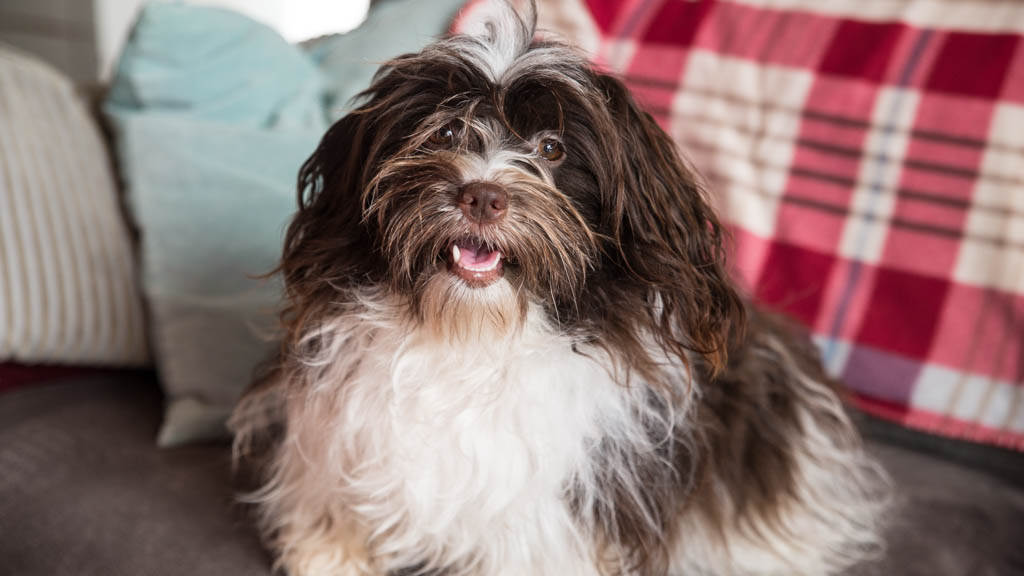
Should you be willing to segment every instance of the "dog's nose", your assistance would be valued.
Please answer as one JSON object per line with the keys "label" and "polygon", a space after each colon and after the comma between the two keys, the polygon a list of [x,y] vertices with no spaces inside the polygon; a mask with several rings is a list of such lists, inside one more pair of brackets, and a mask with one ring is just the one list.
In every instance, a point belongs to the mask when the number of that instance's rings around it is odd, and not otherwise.
{"label": "dog's nose", "polygon": [[494,222],[502,218],[506,212],[508,199],[507,194],[503,188],[495,184],[484,182],[472,182],[463,186],[460,190],[458,199],[460,207],[468,219],[481,224]]}

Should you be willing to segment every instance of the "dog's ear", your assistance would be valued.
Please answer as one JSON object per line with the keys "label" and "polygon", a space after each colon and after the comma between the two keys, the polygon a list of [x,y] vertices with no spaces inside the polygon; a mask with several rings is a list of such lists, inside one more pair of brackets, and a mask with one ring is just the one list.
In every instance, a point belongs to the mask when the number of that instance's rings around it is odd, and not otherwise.
{"label": "dog's ear", "polygon": [[[375,117],[368,105],[364,106],[342,118],[327,131],[316,149],[300,169],[298,180],[298,209],[286,232],[282,258],[278,268],[283,277],[290,307],[282,317],[291,336],[298,336],[309,315],[318,315],[335,298],[336,290],[374,270],[376,254],[372,248],[372,223],[363,222],[362,198],[373,159]],[[303,317],[294,316],[290,311],[302,311]]]}
{"label": "dog's ear", "polygon": [[694,176],[681,159],[673,142],[648,114],[640,109],[622,82],[610,76],[600,75],[596,80],[604,95],[610,123],[617,137],[610,139],[612,164],[609,182],[612,188],[603,194],[605,226],[614,245],[607,251],[628,278],[648,290],[648,312],[652,330],[662,345],[679,353],[690,350],[703,355],[713,374],[724,368],[731,343],[742,331],[745,320],[744,306],[725,269],[722,227]]}

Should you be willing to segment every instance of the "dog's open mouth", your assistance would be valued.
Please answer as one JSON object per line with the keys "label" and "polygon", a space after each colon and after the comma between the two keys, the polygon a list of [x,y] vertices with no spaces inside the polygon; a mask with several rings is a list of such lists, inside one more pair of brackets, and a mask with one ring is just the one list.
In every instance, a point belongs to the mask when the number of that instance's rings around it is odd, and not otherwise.
{"label": "dog's open mouth", "polygon": [[460,278],[471,287],[485,287],[497,281],[502,277],[504,272],[503,267],[504,254],[499,250],[487,245],[478,239],[472,238],[465,238],[452,243],[447,256],[450,272]]}

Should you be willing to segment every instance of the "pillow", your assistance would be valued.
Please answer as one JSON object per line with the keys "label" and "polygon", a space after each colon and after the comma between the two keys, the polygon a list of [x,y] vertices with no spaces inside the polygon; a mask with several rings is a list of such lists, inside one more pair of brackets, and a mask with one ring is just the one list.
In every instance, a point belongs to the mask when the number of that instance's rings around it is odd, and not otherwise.
{"label": "pillow", "polygon": [[129,208],[140,229],[144,292],[152,311],[152,330],[159,372],[169,402],[157,443],[168,446],[225,435],[225,421],[257,365],[273,345],[281,288],[277,281],[254,279],[276,266],[283,241],[283,231],[295,208],[295,184],[299,167],[315,148],[327,126],[327,118],[340,116],[334,102],[343,102],[367,86],[380,61],[417,49],[444,31],[461,0],[394,0],[375,5],[362,29],[313,42],[310,56],[290,45],[269,28],[231,11],[178,4],[151,4],[143,10],[123,54],[105,107],[116,128],[122,176],[126,183]]}
{"label": "pillow", "polygon": [[150,308],[158,372],[167,397],[166,415],[157,440],[162,447],[225,435],[224,421],[271,344],[281,289],[275,281],[253,278],[274,268],[281,250],[284,229],[295,206],[295,182],[300,165],[313,151],[326,127],[323,111],[324,81],[312,61],[266,26],[238,14],[215,8],[177,4],[150,4],[143,10],[125,49],[105,107],[113,123],[130,212],[139,229],[143,289]]}
{"label": "pillow", "polygon": [[289,44],[271,28],[232,11],[218,8],[167,3],[152,3],[141,11],[122,53],[108,99],[120,109],[144,111],[243,126],[307,129],[324,127],[323,104],[323,82],[314,64],[298,49]]}
{"label": "pillow", "polygon": [[590,22],[560,31],[567,35],[596,30],[601,37],[596,60],[618,72],[703,175],[734,231],[736,271],[759,301],[790,313],[815,333],[828,369],[854,391],[859,406],[871,412],[921,430],[1024,449],[1024,74],[1024,4],[919,0],[885,3],[851,1],[775,0],[621,3],[599,0],[541,1],[540,13],[579,14]]}
{"label": "pillow", "polygon": [[368,87],[380,64],[399,55],[417,51],[447,31],[464,0],[388,0],[375,3],[363,24],[352,32],[330,36],[310,44],[310,56],[318,62],[328,79],[329,113],[332,120],[340,119],[352,106],[354,97]]}
{"label": "pillow", "polygon": [[123,220],[103,138],[85,104],[76,95],[70,81],[48,66],[14,50],[0,46],[0,360],[116,366],[143,366],[148,360],[144,320],[127,226]]}

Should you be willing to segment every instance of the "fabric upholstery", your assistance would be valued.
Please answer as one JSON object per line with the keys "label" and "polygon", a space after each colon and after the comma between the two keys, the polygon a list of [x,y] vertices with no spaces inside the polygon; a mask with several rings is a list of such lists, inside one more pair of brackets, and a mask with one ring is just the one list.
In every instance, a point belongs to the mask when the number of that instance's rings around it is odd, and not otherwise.
{"label": "fabric upholstery", "polygon": [[120,374],[127,371],[123,368],[104,368],[78,365],[36,364],[31,365],[13,362],[0,362],[0,394],[19,388],[36,385],[43,385],[58,380],[91,377],[101,377],[112,374]]}
{"label": "fabric upholstery", "polygon": [[402,54],[416,51],[448,30],[459,8],[464,4],[466,0],[386,0],[372,6],[364,23],[350,32],[330,36],[313,42],[309,48],[310,56],[317,61],[328,81],[328,114],[332,120],[337,120],[353,108],[355,96],[368,87],[380,64]]}
{"label": "fabric upholstery", "polygon": [[95,121],[67,78],[31,56],[0,46],[0,361],[89,364],[115,366],[140,366],[149,362],[143,312],[137,286],[129,232],[123,220],[107,151]]}
{"label": "fabric upholstery", "polygon": [[0,574],[14,576],[256,576],[270,575],[270,562],[260,545],[243,510],[239,508],[232,490],[228,446],[216,444],[160,450],[151,442],[161,419],[160,395],[153,376],[134,375],[75,380],[43,387],[35,387],[0,395],[0,544]]}
{"label": "fabric upholstery", "polygon": [[165,114],[241,126],[307,129],[325,127],[322,107],[324,79],[300,49],[290,44],[270,27],[230,10],[215,7],[153,2],[142,9],[121,55],[112,85],[108,108]]}
{"label": "fabric upholstery", "polygon": [[[150,442],[160,420],[159,394],[151,376],[129,375],[69,381],[0,395],[0,535],[0,573],[21,576],[269,576],[271,559],[259,547],[248,517],[235,503],[229,469],[229,447],[223,443],[159,450]],[[897,446],[872,443],[871,448],[894,476],[901,501],[888,537],[889,553],[878,563],[858,568],[851,576],[1004,576],[1024,571],[1024,478],[998,478]],[[1005,452],[1009,457],[1022,458],[1019,453]]]}
{"label": "fabric upholstery", "polygon": [[733,265],[755,299],[799,319],[814,332],[830,371],[857,392],[859,405],[877,415],[931,432],[1024,449],[1024,171],[1024,4],[992,1],[920,0],[885,2],[795,0],[687,1],[541,0],[541,26],[584,45],[599,64],[619,74],[696,168],[734,234]]}
{"label": "fabric upholstery", "polygon": [[115,124],[122,176],[126,183],[129,209],[140,230],[143,288],[152,313],[152,331],[160,379],[170,400],[158,443],[167,446],[225,435],[224,421],[259,363],[273,346],[280,295],[279,281],[254,278],[273,270],[281,251],[284,229],[296,206],[296,174],[345,100],[365,88],[381,61],[419,47],[446,29],[456,1],[403,0],[380,3],[371,13],[366,29],[313,42],[309,56],[262,24],[223,9],[179,4],[151,4],[142,12],[123,55],[105,108]]}
{"label": "fabric upholstery", "polygon": [[209,7],[155,2],[144,9],[123,54],[105,108],[116,129],[117,149],[131,215],[140,232],[143,288],[152,316],[151,328],[160,379],[170,401],[157,442],[166,446],[225,435],[224,422],[240,393],[251,382],[253,370],[271,348],[281,288],[276,281],[255,278],[272,270],[280,253],[285,225],[295,208],[295,186],[298,170],[325,130],[323,77],[299,48],[291,45],[269,28],[234,12]]}

